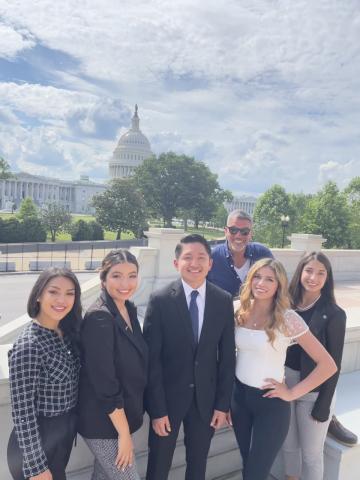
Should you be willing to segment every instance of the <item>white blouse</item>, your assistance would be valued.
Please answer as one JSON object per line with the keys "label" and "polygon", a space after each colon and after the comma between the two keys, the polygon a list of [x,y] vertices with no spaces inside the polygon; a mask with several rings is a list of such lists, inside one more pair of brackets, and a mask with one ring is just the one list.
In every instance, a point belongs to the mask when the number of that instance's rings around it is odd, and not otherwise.
{"label": "white blouse", "polygon": [[259,389],[265,385],[265,379],[272,378],[280,382],[284,380],[284,367],[287,348],[300,336],[310,330],[304,320],[294,310],[287,310],[284,316],[286,331],[285,333],[277,331],[273,344],[269,341],[268,336],[264,330],[259,330],[251,329],[240,326],[235,326],[235,339],[237,351],[236,364],[236,376],[242,383]]}

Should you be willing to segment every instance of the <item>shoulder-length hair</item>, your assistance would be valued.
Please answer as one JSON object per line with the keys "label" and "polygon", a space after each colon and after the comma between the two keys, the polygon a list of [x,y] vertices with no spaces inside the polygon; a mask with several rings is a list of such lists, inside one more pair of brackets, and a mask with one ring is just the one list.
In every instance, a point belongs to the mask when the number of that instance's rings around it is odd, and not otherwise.
{"label": "shoulder-length hair", "polygon": [[39,276],[31,290],[27,305],[27,312],[30,317],[34,319],[37,317],[40,311],[40,304],[38,300],[46,287],[51,280],[57,277],[63,277],[68,279],[73,283],[75,290],[74,304],[71,310],[59,323],[59,328],[65,333],[71,336],[77,333],[79,329],[81,321],[82,313],[81,298],[80,300],[81,290],[77,277],[72,271],[65,267],[52,267],[43,271]]}
{"label": "shoulder-length hair", "polygon": [[334,282],[331,264],[327,256],[320,251],[313,251],[306,254],[301,258],[290,283],[289,290],[293,307],[297,307],[301,303],[303,295],[304,289],[301,283],[301,278],[304,267],[312,260],[317,260],[326,268],[327,276],[324,286],[321,290],[321,296],[323,300],[332,304],[336,304],[336,301],[334,293]]}
{"label": "shoulder-length hair", "polygon": [[265,267],[271,268],[275,275],[278,285],[277,289],[274,295],[271,307],[270,318],[264,325],[264,329],[267,334],[269,341],[273,344],[277,330],[283,332],[286,330],[284,317],[285,313],[290,307],[290,301],[288,291],[288,282],[286,272],[282,264],[277,260],[270,258],[265,258],[256,262],[250,269],[245,282],[240,293],[240,306],[235,315],[237,325],[243,325],[250,310],[253,301],[252,284],[253,279],[259,270]]}

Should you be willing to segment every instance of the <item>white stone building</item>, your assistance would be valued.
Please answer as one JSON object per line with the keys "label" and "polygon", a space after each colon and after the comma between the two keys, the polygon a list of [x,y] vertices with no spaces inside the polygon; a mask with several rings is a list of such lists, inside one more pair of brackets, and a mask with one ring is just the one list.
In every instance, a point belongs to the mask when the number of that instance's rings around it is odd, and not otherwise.
{"label": "white stone building", "polygon": [[94,209],[91,206],[91,200],[94,195],[105,190],[106,185],[98,183],[91,182],[87,176],[82,176],[79,181],[65,181],[54,178],[47,177],[29,174],[24,172],[19,172],[11,178],[6,180],[0,180],[0,210],[11,210],[15,207],[17,209],[24,198],[30,197],[37,206],[41,207],[48,203],[57,203],[65,207],[69,212],[86,214],[93,213]]}
{"label": "white stone building", "polygon": [[140,165],[143,161],[153,155],[149,142],[145,135],[140,131],[139,124],[140,120],[138,114],[138,106],[135,104],[135,111],[132,120],[132,124],[130,129],[120,137],[120,139],[114,151],[109,163],[109,173],[110,179],[119,178],[125,178],[131,175],[136,167]]}
{"label": "white stone building", "polygon": [[257,199],[256,197],[241,195],[243,196],[239,196],[232,198],[234,199],[230,202],[225,202],[225,206],[226,210],[230,213],[231,211],[239,209],[247,213],[248,215],[253,216],[254,211]]}

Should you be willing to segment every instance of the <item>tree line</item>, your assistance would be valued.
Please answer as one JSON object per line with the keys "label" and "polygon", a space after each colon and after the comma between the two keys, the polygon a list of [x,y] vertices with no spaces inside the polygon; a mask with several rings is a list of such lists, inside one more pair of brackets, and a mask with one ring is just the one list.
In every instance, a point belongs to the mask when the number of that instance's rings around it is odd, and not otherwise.
{"label": "tree line", "polygon": [[255,207],[254,216],[254,239],[273,247],[280,247],[282,243],[283,230],[284,226],[281,223],[281,215],[289,216],[289,223],[286,229],[286,236],[292,233],[302,233],[321,234],[326,240],[324,248],[339,248],[360,249],[360,177],[354,177],[344,190],[340,190],[334,181],[329,181],[325,186],[315,194],[287,193],[281,185],[274,185],[259,197]]}
{"label": "tree line", "polygon": [[80,219],[76,222],[72,223],[72,215],[62,206],[55,203],[48,203],[41,210],[36,206],[32,199],[28,197],[22,201],[18,212],[13,217],[6,219],[0,218],[0,243],[46,242],[48,231],[52,241],[55,242],[57,234],[61,232],[69,232],[73,241],[86,240],[104,240],[104,234],[103,228],[96,221],[86,222]]}

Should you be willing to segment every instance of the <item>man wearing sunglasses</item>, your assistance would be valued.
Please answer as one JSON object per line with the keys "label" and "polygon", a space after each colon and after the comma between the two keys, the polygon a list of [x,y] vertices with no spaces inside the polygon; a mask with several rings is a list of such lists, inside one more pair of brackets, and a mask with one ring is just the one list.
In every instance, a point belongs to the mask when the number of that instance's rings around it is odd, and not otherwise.
{"label": "man wearing sunglasses", "polygon": [[251,265],[258,260],[264,258],[273,257],[271,251],[263,245],[255,242],[251,242],[252,234],[252,219],[246,212],[239,210],[235,210],[228,215],[227,222],[225,228],[225,235],[226,239],[225,243],[216,246],[212,251],[213,266],[208,275],[208,280],[227,291],[234,297],[238,297],[240,286],[244,281]]}

